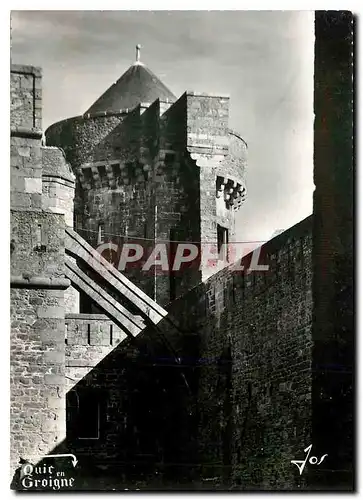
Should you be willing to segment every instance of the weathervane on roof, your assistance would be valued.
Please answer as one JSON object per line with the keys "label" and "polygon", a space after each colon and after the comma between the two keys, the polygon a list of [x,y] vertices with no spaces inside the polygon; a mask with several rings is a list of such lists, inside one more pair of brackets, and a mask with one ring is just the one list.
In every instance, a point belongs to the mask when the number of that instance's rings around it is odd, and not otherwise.
{"label": "weathervane on roof", "polygon": [[136,46],[136,63],[140,63],[140,52],[141,46],[142,45],[138,44]]}

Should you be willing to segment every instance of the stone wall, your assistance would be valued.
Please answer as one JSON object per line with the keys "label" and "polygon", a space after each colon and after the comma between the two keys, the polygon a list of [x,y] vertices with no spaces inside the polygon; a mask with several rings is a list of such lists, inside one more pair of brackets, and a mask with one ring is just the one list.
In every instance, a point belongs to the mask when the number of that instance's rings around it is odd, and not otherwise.
{"label": "stone wall", "polygon": [[[10,340],[11,358],[11,437],[12,467],[15,468],[20,457],[35,462],[61,442],[65,436],[64,365],[65,361],[64,344],[64,290],[70,284],[64,277],[64,215],[25,211],[11,211],[11,237],[13,244],[11,259],[11,336]],[[37,234],[40,226],[40,242]]]}
{"label": "stone wall", "polygon": [[67,314],[65,321],[65,341],[66,345],[65,352],[66,373],[67,379],[67,390],[69,390],[81,380],[121,342],[126,338],[126,334],[103,314]]}
{"label": "stone wall", "polygon": [[313,370],[313,412],[312,423],[315,454],[328,454],[325,467],[314,468],[310,471],[313,487],[326,490],[355,491],[355,452],[356,440],[354,420],[355,398],[359,395],[355,389],[355,358],[356,346],[354,304],[354,189],[355,168],[353,118],[354,94],[353,80],[354,68],[355,17],[350,11],[315,11],[315,40],[314,153],[314,181],[316,188],[314,192],[313,267],[314,278],[313,285],[314,315],[313,335],[314,345],[312,354]]}
{"label": "stone wall", "polygon": [[[123,243],[141,244],[145,255],[134,267],[128,266],[124,273],[160,304],[165,304],[182,294],[201,281],[202,277],[197,259],[192,267],[183,269],[182,273],[173,273],[152,267],[144,272],[140,270],[157,243],[173,241],[167,248],[168,255],[173,255],[175,242],[209,242],[217,245],[217,222],[229,228],[232,240],[234,229],[234,210],[238,209],[244,184],[246,148],[244,141],[228,130],[228,98],[187,93],[171,106],[157,100],[149,106],[138,106],[132,111],[118,115],[76,117],[53,125],[46,131],[47,144],[61,146],[77,177],[75,208],[75,228],[94,248],[101,243],[113,242],[119,249],[108,257],[118,266]],[[216,202],[217,192],[222,193],[221,209],[217,215]],[[96,309],[86,301],[81,301],[82,311]]]}
{"label": "stone wall", "polygon": [[64,276],[64,214],[44,212],[42,196],[41,110],[41,73],[39,68],[14,65],[11,70],[11,261],[11,331],[10,335],[11,369],[10,391],[11,397],[11,475],[22,459],[35,463],[65,439],[65,389],[64,312],[64,289],[70,285]]}
{"label": "stone wall", "polygon": [[[107,158],[107,153],[113,150],[106,146],[109,144],[110,136],[112,132],[124,119],[128,115],[122,114],[121,115],[105,116],[99,116],[86,118],[82,116],[73,117],[56,123],[49,127],[45,132],[47,145],[61,147],[65,151],[66,157],[76,172],[83,163],[99,159]],[[97,150],[95,146],[105,145],[100,148],[99,157],[97,157]]]}
{"label": "stone wall", "polygon": [[[134,111],[116,116],[77,117],[51,126],[46,132],[47,144],[59,146],[63,148],[77,178],[75,205],[75,229],[94,247],[110,241],[120,249],[124,242],[132,242],[133,237],[145,237],[153,224],[148,221],[154,214],[151,200],[152,187],[146,182],[148,178],[140,162],[140,144],[143,119],[140,115],[140,107]],[[148,286],[148,277],[144,278],[138,270],[129,269],[125,272],[148,293],[153,294],[154,286]],[[83,297],[81,301],[82,311],[95,311],[94,307]],[[110,256],[118,266],[120,252]],[[100,239],[100,227],[102,227],[102,239]]]}
{"label": "stone wall", "polygon": [[[186,153],[186,115],[185,96],[183,96],[159,118],[157,148],[153,161],[153,166],[151,179],[154,186],[154,202],[155,206],[154,227],[154,237],[156,241],[162,243],[172,241],[168,247],[169,267],[175,254],[176,242],[200,241],[199,207],[200,191],[199,175]],[[163,271],[160,266],[155,269],[155,278],[156,300],[162,304],[166,304],[193,286],[200,281],[200,274],[197,265],[190,268],[184,268],[182,272]],[[147,112],[143,115],[147,117]]]}
{"label": "stone wall", "polygon": [[[110,322],[103,316],[97,316],[97,323],[91,316],[67,316],[68,329],[67,336],[67,365],[66,370],[68,382],[67,407],[69,418],[67,424],[67,450],[77,456],[85,478],[85,485],[89,484],[89,477],[96,477],[101,474],[110,478],[109,484],[116,482],[134,487],[141,484],[147,487],[158,485],[175,484],[176,479],[183,483],[190,477],[184,465],[190,462],[189,444],[192,434],[188,420],[188,405],[185,400],[187,388],[178,368],[170,360],[172,352],[167,350],[156,332],[148,329],[133,340],[119,336],[110,344]],[[91,394],[91,398],[98,406],[99,432],[95,438],[82,438],[82,422],[77,422],[77,413],[82,412],[82,395],[86,393]],[[94,411],[90,407],[89,418],[95,418]]]}
{"label": "stone wall", "polygon": [[[229,241],[233,241],[235,232],[234,221],[235,212],[240,206],[245,188],[246,144],[241,138],[230,131],[228,127],[229,109],[229,98],[225,96],[216,96],[205,94],[186,93],[187,114],[187,149],[200,172],[201,195],[200,200],[201,239],[202,243],[217,243],[217,223],[229,230]],[[210,277],[210,272],[207,268],[203,273],[203,279]],[[216,204],[217,195],[221,195],[223,202]]]}
{"label": "stone wall", "polygon": [[17,466],[20,458],[36,463],[65,438],[65,392],[64,366],[65,362],[64,347],[64,314],[63,291],[60,287],[61,283],[53,283],[54,289],[41,288],[39,281],[32,287],[18,288],[13,285],[11,292],[11,336],[10,340],[11,374],[10,378],[11,390],[11,416],[10,421],[12,466],[12,473]]}
{"label": "stone wall", "polygon": [[[168,309],[170,313],[154,330],[148,327],[133,342],[125,338],[116,346],[110,346],[110,322],[101,317],[97,327],[89,318],[76,316],[68,319],[67,357],[68,385],[74,392],[92,389],[103,405],[100,435],[96,440],[69,439],[68,445],[87,465],[87,457],[93,456],[93,464],[136,484],[156,485],[161,477],[163,487],[175,480],[198,489],[218,488],[245,489],[297,489],[304,486],[306,477],[300,477],[297,468],[290,463],[310,443],[312,315],[311,217],[263,245],[262,252],[263,263],[271,265],[269,271],[246,274],[241,272],[236,265],[224,269],[171,304]],[[246,256],[243,262],[247,269],[251,256]],[[75,335],[76,323],[79,329]]]}
{"label": "stone wall", "polygon": [[[43,209],[53,213],[64,214],[65,222],[66,226],[73,228],[74,224],[74,207],[75,177],[70,166],[66,161],[64,152],[58,148],[54,147],[41,147],[42,161],[42,205]],[[64,292],[65,306],[65,313],[78,313],[80,305],[79,293],[72,285]]]}
{"label": "stone wall", "polygon": [[305,484],[290,461],[301,454],[303,448],[310,444],[311,394],[312,305],[311,216],[264,245],[262,249],[264,263],[269,263],[271,271],[246,274],[240,271],[233,271],[233,265],[217,273],[204,284],[195,288],[170,306],[170,313],[180,320],[184,329],[196,332],[199,342],[197,358],[189,362],[196,362],[198,369],[195,382],[198,388],[198,396],[195,411],[198,416],[198,462],[203,464],[200,470],[201,484],[205,487],[219,487],[224,484],[239,489],[297,489]]}
{"label": "stone wall", "polygon": [[11,195],[10,202],[12,208],[40,210],[42,205],[41,198],[42,191],[41,168],[41,151],[40,147],[41,129],[41,72],[39,68],[16,65],[12,66],[10,83],[11,113],[10,123],[11,127]]}
{"label": "stone wall", "polygon": [[41,72],[40,68],[29,66],[17,65],[13,64],[11,67],[10,90],[11,108],[11,129],[17,128],[29,130],[41,130],[42,93],[41,80]]}
{"label": "stone wall", "polygon": [[66,162],[64,154],[59,148],[51,147],[42,147],[41,151],[42,155],[42,205],[44,210],[64,214],[66,225],[73,228],[73,213],[75,181],[75,177],[70,167]]}

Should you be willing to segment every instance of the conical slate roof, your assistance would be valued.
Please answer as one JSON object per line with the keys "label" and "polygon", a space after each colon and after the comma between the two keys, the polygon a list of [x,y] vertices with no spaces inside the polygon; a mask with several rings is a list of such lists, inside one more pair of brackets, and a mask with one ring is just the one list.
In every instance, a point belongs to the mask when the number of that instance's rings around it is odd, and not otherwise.
{"label": "conical slate roof", "polygon": [[173,102],[177,99],[166,86],[158,79],[156,75],[143,64],[137,61],[103,94],[102,94],[86,112],[91,114],[99,112],[117,112],[126,108],[130,109],[134,108],[141,103],[151,103],[157,99],[168,100]]}

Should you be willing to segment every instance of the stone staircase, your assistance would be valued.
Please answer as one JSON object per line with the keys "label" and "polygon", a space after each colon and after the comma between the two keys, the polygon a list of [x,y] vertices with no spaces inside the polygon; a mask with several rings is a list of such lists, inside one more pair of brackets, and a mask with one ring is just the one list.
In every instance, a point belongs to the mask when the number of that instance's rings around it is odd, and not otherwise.
{"label": "stone staircase", "polygon": [[105,259],[74,230],[68,227],[65,232],[66,270],[66,276],[77,290],[83,292],[95,302],[115,325],[130,338],[135,338],[148,327],[156,334],[161,342],[166,348],[168,353],[172,355],[176,364],[180,364],[179,355],[182,344],[181,340],[184,334],[177,322],[169,313],[134,284]]}
{"label": "stone staircase", "polygon": [[[167,311],[150,298],[107,261],[78,234],[72,228],[66,228],[65,248],[67,256],[66,261],[66,275],[75,287],[89,296],[127,335],[135,337],[148,325],[156,325],[168,315]],[[106,287],[101,286],[85,272],[87,267],[99,278],[105,283]],[[114,296],[121,296],[123,305]],[[137,311],[134,315],[131,311]]]}

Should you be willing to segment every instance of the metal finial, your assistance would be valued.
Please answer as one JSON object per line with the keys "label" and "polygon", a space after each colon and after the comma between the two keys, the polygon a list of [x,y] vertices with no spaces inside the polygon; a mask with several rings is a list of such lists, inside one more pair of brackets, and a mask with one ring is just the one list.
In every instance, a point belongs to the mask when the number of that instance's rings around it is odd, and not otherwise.
{"label": "metal finial", "polygon": [[140,62],[140,52],[141,46],[142,45],[138,44],[136,46],[136,62]]}

